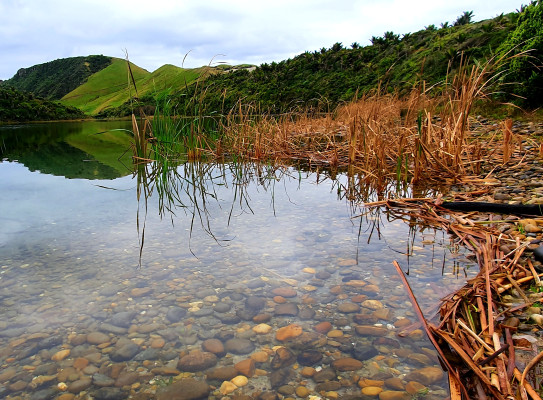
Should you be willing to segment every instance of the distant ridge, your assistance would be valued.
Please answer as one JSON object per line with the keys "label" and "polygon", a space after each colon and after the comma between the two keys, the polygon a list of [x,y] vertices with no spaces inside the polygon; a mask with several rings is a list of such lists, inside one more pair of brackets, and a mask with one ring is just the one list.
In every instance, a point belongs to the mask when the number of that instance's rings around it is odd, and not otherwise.
{"label": "distant ridge", "polygon": [[51,100],[58,100],[87,81],[89,77],[110,65],[112,61],[111,57],[100,55],[85,56],[59,59],[27,68],[22,68],[10,79],[2,82],[2,86],[9,86],[21,91],[30,92],[37,96]]}
{"label": "distant ridge", "polygon": [[[77,107],[89,115],[107,115],[107,111],[120,106],[128,102],[131,96],[136,96],[134,89],[128,90],[127,69],[126,59],[112,58],[111,64],[105,68],[89,77],[87,81],[83,84],[64,96],[61,100],[64,105]],[[163,65],[152,73],[130,62],[131,69],[137,88],[139,98],[149,97],[153,98],[181,90],[185,85],[195,81],[203,74],[205,68],[185,69],[169,64]]]}

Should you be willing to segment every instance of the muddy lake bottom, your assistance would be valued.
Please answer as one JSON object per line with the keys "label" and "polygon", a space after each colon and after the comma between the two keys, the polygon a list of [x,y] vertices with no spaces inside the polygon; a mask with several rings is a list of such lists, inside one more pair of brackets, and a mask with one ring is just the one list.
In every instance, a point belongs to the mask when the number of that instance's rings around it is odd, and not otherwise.
{"label": "muddy lake bottom", "polygon": [[[409,224],[378,213],[360,218],[361,206],[345,201],[337,187],[347,184],[347,176],[338,175],[335,181],[290,168],[267,176],[264,184],[256,172],[245,182],[242,195],[229,166],[209,166],[209,176],[221,176],[220,183],[208,181],[196,199],[179,197],[189,207],[174,207],[174,213],[164,212],[158,192],[137,203],[136,179],[129,175],[111,179],[74,179],[33,171],[16,159],[0,162],[0,383],[0,397],[11,399],[182,399],[234,397],[245,398],[375,398],[396,399],[422,396],[433,400],[448,396],[448,382],[431,345],[419,326],[402,338],[397,334],[417,320],[392,261],[401,263],[422,309],[432,315],[441,298],[462,285],[478,271],[465,250],[456,246],[445,232],[423,227],[410,228]],[[205,212],[200,214],[192,205],[205,199]],[[187,166],[179,166],[178,173],[184,177]],[[139,264],[143,225],[145,235]]]}

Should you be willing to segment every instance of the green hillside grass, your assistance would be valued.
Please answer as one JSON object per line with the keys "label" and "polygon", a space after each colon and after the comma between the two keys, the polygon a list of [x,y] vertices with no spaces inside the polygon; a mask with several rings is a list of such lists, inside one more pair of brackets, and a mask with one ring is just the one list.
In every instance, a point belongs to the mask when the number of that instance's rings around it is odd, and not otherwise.
{"label": "green hillside grass", "polygon": [[[77,107],[89,115],[95,115],[120,106],[129,101],[130,95],[135,96],[133,89],[129,93],[126,60],[113,59],[112,65],[91,76],[86,83],[66,95],[61,100],[63,104]],[[151,73],[131,63],[131,68],[138,91],[138,97],[150,96],[154,97],[172,91],[177,91],[189,83],[197,79],[202,74],[202,69],[185,69],[168,64],[163,66]]]}
{"label": "green hillside grass", "polygon": [[20,91],[33,93],[35,96],[50,100],[58,100],[68,93],[84,83],[91,76],[111,64],[111,57],[100,55],[90,55],[85,57],[84,56],[59,59],[27,68],[21,68],[17,72],[11,79],[2,82],[3,87],[12,87]]}
{"label": "green hillside grass", "polygon": [[[62,104],[73,106],[78,108],[87,114],[92,115],[106,108],[119,106],[129,98],[129,94],[127,88],[128,81],[126,61],[115,57],[110,65],[97,73],[90,76],[87,82],[77,88],[66,95],[61,99]],[[136,83],[150,76],[151,73],[131,63],[131,67]]]}

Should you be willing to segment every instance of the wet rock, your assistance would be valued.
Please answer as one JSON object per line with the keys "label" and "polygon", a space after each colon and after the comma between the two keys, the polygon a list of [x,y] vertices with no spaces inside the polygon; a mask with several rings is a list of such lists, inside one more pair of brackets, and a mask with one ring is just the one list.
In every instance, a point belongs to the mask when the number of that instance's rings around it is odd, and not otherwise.
{"label": "wet rock", "polygon": [[362,302],[361,305],[366,308],[368,308],[372,310],[375,310],[383,308],[385,306],[378,300],[370,299]]}
{"label": "wet rock", "polygon": [[130,341],[125,344],[121,345],[121,347],[115,349],[110,355],[111,360],[117,362],[127,361],[132,359],[135,355],[139,353],[140,349],[138,345]]}
{"label": "wet rock", "polygon": [[51,356],[51,360],[56,361],[61,361],[63,360],[70,355],[70,349],[66,349],[58,351],[56,353]]}
{"label": "wet rock", "polygon": [[202,371],[212,367],[216,365],[217,361],[217,357],[212,353],[196,350],[185,356],[181,358],[178,362],[177,367],[180,371],[193,372]]}
{"label": "wet rock", "polygon": [[342,384],[338,381],[327,381],[317,384],[315,387],[315,391],[320,392],[324,392],[335,391],[341,388]]}
{"label": "wet rock", "polygon": [[394,376],[394,377],[386,379],[385,380],[385,384],[388,388],[397,390],[401,390],[400,391],[405,389],[405,387],[401,379],[396,376]]}
{"label": "wet rock", "polygon": [[286,341],[293,338],[300,336],[302,334],[303,330],[301,326],[297,324],[291,324],[284,327],[278,329],[276,333],[276,339],[279,341]]}
{"label": "wet rock", "polygon": [[374,346],[368,345],[357,344],[351,351],[351,353],[352,357],[360,361],[364,361],[374,357],[380,353],[378,351]]}
{"label": "wet rock", "polygon": [[202,381],[190,378],[187,378],[159,390],[157,394],[157,400],[194,400],[206,398],[211,390],[208,384]]}
{"label": "wet rock", "polygon": [[333,369],[329,368],[325,368],[320,371],[316,372],[313,376],[313,380],[318,383],[337,379],[336,378],[336,373]]}
{"label": "wet rock", "polygon": [[130,292],[131,297],[137,298],[138,297],[142,297],[152,293],[153,291],[153,289],[149,287],[144,287],[140,288],[136,287],[138,288],[133,288]]}
{"label": "wet rock", "polygon": [[[33,372],[34,377],[35,376],[46,375],[52,375],[56,374],[57,370],[57,366],[58,367],[56,363],[44,363],[44,364],[37,366]],[[2,380],[0,377],[0,382],[1,384]]]}
{"label": "wet rock", "polygon": [[228,381],[224,381],[221,385],[219,389],[219,392],[223,395],[225,396],[235,391],[238,387],[232,382]]}
{"label": "wet rock", "polygon": [[209,381],[218,381],[220,382],[232,379],[239,374],[238,370],[233,366],[227,366],[225,367],[221,367],[215,368],[211,370],[206,373],[206,379]]}
{"label": "wet rock", "polygon": [[221,357],[225,355],[225,349],[223,344],[220,340],[216,339],[208,339],[202,342],[202,348],[205,352],[209,352],[214,354],[219,357]]}
{"label": "wet rock", "polygon": [[8,329],[7,329],[0,331],[0,337],[10,337],[8,338],[18,337],[24,334],[25,333],[25,329],[23,328],[10,328]]}
{"label": "wet rock", "polygon": [[281,304],[277,304],[275,307],[275,315],[280,316],[294,316],[298,315],[299,310],[298,306],[294,303],[285,303]]}
{"label": "wet rock", "polygon": [[180,307],[170,307],[166,313],[166,319],[171,322],[174,323],[181,321],[186,316],[187,312],[186,310]]}
{"label": "wet rock", "polygon": [[260,313],[253,317],[253,322],[258,323],[256,324],[264,323],[270,321],[272,317],[270,314],[266,313]]}
{"label": "wet rock", "polygon": [[91,386],[92,382],[93,381],[89,378],[84,378],[77,380],[68,384],[68,386],[67,390],[72,393],[76,394],[87,389]]}
{"label": "wet rock", "polygon": [[121,335],[127,332],[127,328],[120,327],[107,323],[101,323],[99,327],[100,331],[112,333],[116,335]]}
{"label": "wet rock", "polygon": [[253,279],[247,283],[247,287],[250,289],[257,289],[265,286],[265,282],[260,279]]}
{"label": "wet rock", "polygon": [[298,386],[295,391],[297,396],[301,398],[309,397],[310,391],[307,387],[303,386]]}
{"label": "wet rock", "polygon": [[400,348],[401,346],[398,340],[386,337],[380,337],[373,340],[372,344],[376,346],[386,346],[390,348]]}
{"label": "wet rock", "polygon": [[297,292],[295,289],[288,287],[280,287],[272,290],[272,294],[276,296],[280,296],[286,298],[292,298],[297,296]]}
{"label": "wet rock", "polygon": [[263,392],[258,396],[258,400],[277,400],[278,397],[277,396],[275,392]]}
{"label": "wet rock", "polygon": [[38,353],[40,349],[38,348],[37,344],[31,344],[31,345],[19,352],[16,357],[17,360],[22,360],[26,358],[31,357]]}
{"label": "wet rock", "polygon": [[142,377],[139,373],[135,372],[132,372],[122,371],[116,381],[115,384],[116,387],[120,387],[129,386],[136,382],[137,382],[142,379]]}
{"label": "wet rock", "polygon": [[381,387],[375,386],[366,386],[368,387],[364,387],[361,389],[361,393],[366,396],[368,396],[372,398],[376,398],[383,390]]}
{"label": "wet rock", "polygon": [[325,321],[318,324],[314,327],[314,330],[322,334],[325,334],[329,332],[333,327],[331,323],[327,321]]}
{"label": "wet rock", "polygon": [[95,386],[102,387],[109,387],[114,385],[115,381],[115,380],[111,378],[106,375],[99,373],[97,373],[92,376],[92,381]]}
{"label": "wet rock", "polygon": [[51,337],[41,340],[38,344],[38,348],[41,349],[50,349],[63,343],[62,338],[58,336],[51,336]]}
{"label": "wet rock", "polygon": [[347,371],[355,371],[362,368],[363,365],[361,361],[357,360],[356,359],[347,357],[348,358],[343,358],[336,360],[333,361],[331,366],[337,370],[342,372]]}
{"label": "wet rock", "polygon": [[256,296],[249,296],[246,300],[245,304],[246,308],[247,308],[254,311],[258,311],[265,307],[266,303],[266,302],[265,298]]}
{"label": "wet rock", "polygon": [[[238,315],[228,312],[229,313],[217,314],[216,313],[217,318],[224,324],[228,325],[232,325],[240,323],[241,319]],[[253,312],[250,312],[245,315],[245,314],[242,309],[241,313],[245,316],[243,317],[249,318],[252,314],[253,316]]]}
{"label": "wet rock", "polygon": [[265,334],[267,334],[271,332],[272,328],[271,326],[267,324],[262,323],[257,325],[252,328],[253,332],[260,335]]}
{"label": "wet rock", "polygon": [[315,274],[315,278],[323,280],[326,280],[330,278],[331,276],[331,274],[329,272],[325,271],[320,271]]}
{"label": "wet rock", "polygon": [[155,348],[148,348],[143,351],[138,353],[133,359],[136,361],[157,360],[160,358],[161,354],[160,350]]}
{"label": "wet rock", "polygon": [[230,297],[233,301],[239,301],[243,300],[244,296],[240,293],[232,293],[231,292]]}
{"label": "wet rock", "polygon": [[379,393],[379,399],[382,400],[408,400],[412,399],[412,396],[408,393],[404,391],[394,391],[386,390]]}
{"label": "wet rock", "polygon": [[99,389],[93,393],[93,398],[97,400],[122,400],[127,397],[127,393],[122,390],[123,389],[117,388],[108,387],[104,387]]}
{"label": "wet rock", "polygon": [[405,380],[410,381],[415,381],[420,383],[426,386],[431,385],[440,381],[443,379],[444,375],[443,371],[437,367],[426,367],[421,369],[415,370],[409,373],[405,378]]}
{"label": "wet rock", "polygon": [[250,358],[241,361],[235,364],[234,367],[239,373],[245,376],[251,378],[254,374],[256,369],[256,365],[254,360]]}
{"label": "wet rock", "polygon": [[290,368],[283,368],[271,372],[269,376],[270,384],[273,390],[281,386],[286,384],[295,375],[294,371]]}
{"label": "wet rock", "polygon": [[388,332],[387,328],[370,325],[360,325],[355,327],[355,329],[356,333],[362,336],[385,336],[389,333]]}
{"label": "wet rock", "polygon": [[115,326],[123,328],[127,328],[131,325],[133,320],[137,314],[136,312],[130,311],[123,311],[125,312],[120,312],[115,314],[111,319],[110,323]]}
{"label": "wet rock", "polygon": [[312,320],[314,317],[316,313],[314,309],[306,307],[302,309],[301,309],[298,315],[300,319],[305,320]]}
{"label": "wet rock", "polygon": [[543,263],[543,245],[540,246],[534,250],[533,251],[534,258],[539,261]]}
{"label": "wet rock", "polygon": [[27,382],[26,382],[22,380],[18,380],[8,386],[8,389],[11,391],[15,392],[24,390],[27,386]]}
{"label": "wet rock", "polygon": [[302,332],[302,334],[289,341],[289,346],[291,349],[298,350],[313,349],[318,348],[327,344],[327,340],[326,336],[319,334],[315,332]]}
{"label": "wet rock", "polygon": [[205,307],[207,308],[202,308],[192,313],[193,316],[198,317],[203,317],[208,316],[213,314],[213,312],[214,312],[212,308],[209,308]]}
{"label": "wet rock", "polygon": [[422,392],[427,390],[426,386],[423,385],[415,381],[410,381],[405,385],[405,389],[409,394],[414,395],[415,395]]}
{"label": "wet rock", "polygon": [[217,303],[213,308],[214,311],[218,313],[225,313],[229,311],[230,311],[231,307],[232,306],[226,303]]}
{"label": "wet rock", "polygon": [[251,321],[256,315],[258,315],[259,310],[255,309],[245,308],[247,309],[240,309],[236,310],[236,314],[235,314],[238,318],[239,319],[247,321]]}
{"label": "wet rock", "polygon": [[30,400],[49,400],[54,398],[58,394],[58,390],[51,388],[47,388],[35,392],[30,396]]}
{"label": "wet rock", "polygon": [[0,383],[4,383],[8,381],[14,377],[16,375],[17,371],[14,367],[9,367],[7,368],[6,368],[2,371],[0,371]]}
{"label": "wet rock", "polygon": [[321,352],[316,350],[306,350],[298,354],[297,360],[300,365],[305,366],[312,366],[317,364],[321,362],[323,356]]}
{"label": "wet rock", "polygon": [[356,303],[346,302],[344,303],[339,304],[337,308],[339,312],[346,313],[354,313],[358,312],[360,308]]}
{"label": "wet rock", "polygon": [[153,368],[151,371],[152,374],[157,375],[171,376],[175,376],[181,374],[179,373],[181,372],[174,368],[164,367],[156,367],[158,368]]}
{"label": "wet rock", "polygon": [[279,347],[275,352],[274,356],[271,362],[271,367],[274,369],[284,368],[293,364],[296,362],[296,356],[288,349],[284,347]]}
{"label": "wet rock", "polygon": [[225,350],[230,353],[241,355],[251,353],[255,348],[254,343],[247,339],[233,338],[226,341],[225,346]]}
{"label": "wet rock", "polygon": [[288,385],[284,385],[277,388],[277,392],[284,396],[289,396],[295,393],[295,388],[292,386]]}

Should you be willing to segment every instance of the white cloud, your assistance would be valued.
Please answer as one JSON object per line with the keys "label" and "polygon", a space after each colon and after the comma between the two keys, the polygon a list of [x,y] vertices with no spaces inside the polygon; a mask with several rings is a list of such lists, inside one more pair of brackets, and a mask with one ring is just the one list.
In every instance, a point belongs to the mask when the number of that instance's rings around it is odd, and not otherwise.
{"label": "white cloud", "polygon": [[306,51],[313,51],[341,41],[346,47],[355,42],[368,45],[371,36],[378,36],[389,30],[402,34],[419,30],[428,25],[447,21],[451,23],[464,11],[474,11],[475,20],[490,18],[502,12],[510,12],[520,7],[520,3],[511,0],[477,1],[460,0],[453,2],[442,0],[386,0],[377,2],[369,0],[278,0],[274,1],[242,0],[218,1],[182,0],[77,0],[0,0],[0,79],[10,78],[19,68],[71,56],[94,54],[124,57],[124,49],[128,50],[131,60],[138,65],[151,71],[166,63],[180,65],[184,54],[191,51],[185,66],[194,67],[207,64],[215,55],[224,54],[219,60],[231,63],[256,63],[280,61]]}

